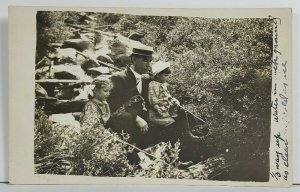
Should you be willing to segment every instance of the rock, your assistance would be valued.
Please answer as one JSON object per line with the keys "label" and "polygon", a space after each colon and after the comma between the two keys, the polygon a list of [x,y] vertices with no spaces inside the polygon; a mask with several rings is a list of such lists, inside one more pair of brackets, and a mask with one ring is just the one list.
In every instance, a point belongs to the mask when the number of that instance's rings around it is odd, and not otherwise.
{"label": "rock", "polygon": [[92,92],[93,86],[94,85],[86,85],[82,86],[79,84],[75,84],[73,85],[69,85],[61,87],[57,89],[55,97],[61,100],[69,100],[73,101],[78,100],[88,100],[88,95]]}
{"label": "rock", "polygon": [[54,96],[60,100],[70,100],[75,97],[79,95],[80,94],[79,90],[78,92],[76,87],[75,89],[73,86],[69,86],[65,87],[62,87],[57,90],[56,91],[56,95]]}
{"label": "rock", "polygon": [[133,48],[137,48],[137,47],[149,50],[153,50],[153,48],[145,45],[142,43],[141,42],[130,39],[119,34],[118,34],[116,38],[110,42],[110,46],[111,52],[110,57],[114,60],[114,64],[119,67],[122,67],[127,65],[131,63],[130,57]]}
{"label": "rock", "polygon": [[54,52],[49,54],[48,57],[56,61],[55,65],[60,64],[70,63],[75,64],[77,63],[77,54],[75,49],[71,48],[64,48],[66,49],[56,48]]}
{"label": "rock", "polygon": [[99,60],[106,63],[111,63],[112,64],[115,62],[107,55],[99,54],[101,55],[97,56],[97,60]]}
{"label": "rock", "polygon": [[94,67],[96,68],[92,68],[88,69],[87,74],[93,78],[95,78],[100,75],[105,75],[106,73],[106,75],[110,74],[110,69],[107,67]]}
{"label": "rock", "polygon": [[76,50],[81,52],[85,50],[91,49],[92,50],[94,49],[94,45],[89,41],[88,40],[76,39],[70,39],[65,41],[64,40],[62,47],[63,48],[72,48]]}
{"label": "rock", "polygon": [[65,64],[63,65],[57,65],[53,66],[54,77],[58,79],[69,79],[84,80],[88,78],[87,76],[81,67],[82,66],[76,65],[71,65]]}
{"label": "rock", "polygon": [[64,114],[53,114],[49,116],[49,120],[55,123],[57,123],[64,126],[67,125],[74,127],[75,130],[79,131],[80,129],[80,123],[77,121],[75,119],[72,113],[68,113]]}
{"label": "rock", "polygon": [[94,43],[95,41],[95,33],[91,32],[89,33],[80,33],[80,38],[84,41],[88,41]]}
{"label": "rock", "polygon": [[47,66],[50,66],[51,64],[51,60],[45,56],[36,64],[35,69],[36,69]]}
{"label": "rock", "polygon": [[131,60],[129,56],[125,54],[121,54],[119,55],[114,57],[114,65],[119,68],[123,68],[127,66],[127,65],[131,65]]}
{"label": "rock", "polygon": [[[108,55],[106,54],[111,54],[110,45],[111,43],[114,39],[114,37],[105,35],[102,35],[100,39],[98,36],[98,39],[101,41],[97,42],[96,40],[95,49],[96,51],[100,51],[102,53],[100,54]],[[96,35],[96,39],[97,41],[97,36]]]}
{"label": "rock", "polygon": [[144,34],[138,32],[134,32],[130,34],[128,38],[132,40],[138,41],[142,41],[141,40],[144,36]]}
{"label": "rock", "polygon": [[46,114],[56,114],[67,113],[82,112],[83,109],[85,105],[88,100],[76,100],[72,101],[64,100],[58,100],[56,101],[39,101],[39,106],[44,106],[44,110]]}
{"label": "rock", "polygon": [[81,65],[81,67],[85,72],[89,71],[87,70],[91,68],[99,67],[99,65],[97,61],[93,59],[89,59],[85,60]]}
{"label": "rock", "polygon": [[35,83],[35,91],[36,97],[48,97],[47,91],[40,85],[37,83]]}
{"label": "rock", "polygon": [[36,68],[35,74],[35,78],[36,80],[41,79],[49,78],[50,74],[49,75],[50,67],[51,66],[44,66],[42,67],[41,67],[37,69]]}

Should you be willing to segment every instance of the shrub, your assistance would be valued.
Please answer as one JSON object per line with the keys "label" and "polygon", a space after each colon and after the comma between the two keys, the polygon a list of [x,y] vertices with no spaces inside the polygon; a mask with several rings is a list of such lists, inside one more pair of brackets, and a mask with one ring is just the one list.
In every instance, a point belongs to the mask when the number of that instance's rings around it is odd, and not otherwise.
{"label": "shrub", "polygon": [[125,141],[129,139],[128,135],[124,134],[118,135],[106,129],[100,128],[83,128],[80,133],[78,138],[75,141],[74,152],[74,157],[73,161],[74,165],[74,174],[94,176],[117,176],[121,177],[133,175],[134,166],[130,165],[127,159],[127,154],[133,151],[131,147],[119,141]]}
{"label": "shrub", "polygon": [[148,158],[148,162],[144,162],[140,163],[145,165],[140,168],[141,169],[136,169],[135,175],[140,177],[159,178],[180,178],[181,176],[181,172],[179,168],[180,163],[179,159],[180,143],[178,142],[175,143],[173,147],[170,142],[166,143],[162,142],[155,146],[155,149],[153,154],[156,158],[151,160],[149,159]]}

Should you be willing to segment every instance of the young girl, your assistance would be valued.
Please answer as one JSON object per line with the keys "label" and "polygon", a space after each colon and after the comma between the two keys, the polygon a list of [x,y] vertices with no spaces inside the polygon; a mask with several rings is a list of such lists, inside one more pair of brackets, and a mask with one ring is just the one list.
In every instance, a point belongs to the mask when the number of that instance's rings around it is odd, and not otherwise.
{"label": "young girl", "polygon": [[86,104],[80,117],[80,122],[81,126],[83,129],[88,128],[104,128],[111,114],[109,106],[106,100],[109,96],[112,85],[111,81],[107,78],[103,77],[98,77],[94,79],[92,84],[95,86],[93,90],[92,95],[89,95],[90,99]]}
{"label": "young girl", "polygon": [[170,67],[170,63],[161,61],[158,61],[152,65],[152,72],[154,77],[154,81],[149,82],[149,88],[148,97],[150,105],[149,114],[149,121],[151,125],[157,126],[161,126],[166,127],[170,125],[175,122],[174,117],[178,116],[174,110],[174,107],[179,104],[178,100],[172,97],[169,92],[167,86],[167,79],[171,72]]}

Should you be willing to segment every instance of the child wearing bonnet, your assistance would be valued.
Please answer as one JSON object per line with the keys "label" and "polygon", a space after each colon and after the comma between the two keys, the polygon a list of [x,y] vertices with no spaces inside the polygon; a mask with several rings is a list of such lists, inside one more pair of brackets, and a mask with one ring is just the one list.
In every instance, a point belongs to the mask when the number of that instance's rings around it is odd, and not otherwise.
{"label": "child wearing bonnet", "polygon": [[152,125],[156,125],[165,127],[170,125],[176,121],[172,118],[177,116],[175,109],[176,104],[179,105],[179,101],[171,96],[168,90],[167,78],[171,73],[170,67],[170,63],[162,61],[158,61],[152,65],[152,72],[155,80],[150,82],[149,85],[148,97],[150,105],[149,114],[149,121]]}

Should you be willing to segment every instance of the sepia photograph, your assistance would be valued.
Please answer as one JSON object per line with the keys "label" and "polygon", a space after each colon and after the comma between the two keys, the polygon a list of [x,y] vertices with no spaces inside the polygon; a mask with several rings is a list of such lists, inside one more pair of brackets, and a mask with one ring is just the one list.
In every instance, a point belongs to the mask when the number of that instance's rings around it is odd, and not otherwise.
{"label": "sepia photograph", "polygon": [[34,174],[79,175],[101,177],[134,177],[232,181],[246,181],[269,182],[269,152],[270,144],[272,68],[273,46],[273,20],[268,18],[212,18],[169,16],[147,16],[124,14],[93,12],[59,11],[37,11],[36,16],[35,94],[34,161]]}
{"label": "sepia photograph", "polygon": [[292,13],[290,9],[167,9],[32,7],[11,7],[9,20],[10,102],[10,184],[79,184],[190,185],[270,186],[287,187],[291,185],[293,177],[292,166],[292,100],[291,19]]}

